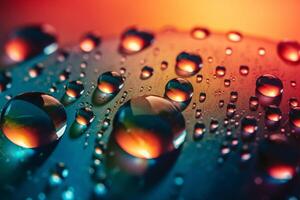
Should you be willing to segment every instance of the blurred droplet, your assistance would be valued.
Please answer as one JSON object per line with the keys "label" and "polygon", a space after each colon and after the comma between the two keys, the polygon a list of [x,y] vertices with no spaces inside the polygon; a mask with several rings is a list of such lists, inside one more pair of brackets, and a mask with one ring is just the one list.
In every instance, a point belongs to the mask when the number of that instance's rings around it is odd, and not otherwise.
{"label": "blurred droplet", "polygon": [[190,54],[186,52],[181,52],[176,58],[176,62],[175,71],[178,76],[187,77],[193,76],[194,75],[198,73],[202,67],[203,63],[202,62],[202,58],[198,55],[194,54]]}

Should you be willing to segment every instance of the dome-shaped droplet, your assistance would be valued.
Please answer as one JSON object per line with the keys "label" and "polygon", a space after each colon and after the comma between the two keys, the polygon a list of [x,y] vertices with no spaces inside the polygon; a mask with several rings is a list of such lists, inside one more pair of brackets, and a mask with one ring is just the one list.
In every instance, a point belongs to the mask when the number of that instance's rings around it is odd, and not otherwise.
{"label": "dome-shaped droplet", "polygon": [[238,42],[242,40],[243,39],[243,35],[242,37],[241,33],[234,31],[227,33],[227,37],[229,41],[234,42]]}
{"label": "dome-shaped droplet", "polygon": [[265,115],[265,123],[267,127],[268,128],[272,130],[273,130],[279,127],[282,116],[282,113],[279,107],[277,106],[271,105],[267,107],[266,106]]}
{"label": "dome-shaped droplet", "polygon": [[251,96],[249,99],[249,109],[252,111],[256,111],[257,110],[259,105],[259,101],[257,97],[255,96]]}
{"label": "dome-shaped droplet", "polygon": [[192,84],[188,81],[182,78],[174,78],[176,79],[172,79],[166,84],[165,88],[165,92],[164,96],[173,102],[176,106],[182,110],[184,110],[190,102],[193,95],[193,88]]}
{"label": "dome-shaped droplet", "polygon": [[96,34],[91,32],[86,34],[81,38],[80,43],[80,49],[84,52],[91,52],[93,50],[100,44],[101,40],[101,38]]}
{"label": "dome-shaped droplet", "polygon": [[154,35],[153,34],[148,32],[140,31],[134,28],[131,28],[123,33],[121,36],[121,41],[119,47],[119,49],[120,53],[125,54],[133,54],[141,51],[146,48],[150,46],[154,39]]}
{"label": "dome-shaped droplet", "polygon": [[217,77],[221,77],[225,76],[226,72],[226,68],[223,66],[217,66],[215,70],[215,73]]}
{"label": "dome-shaped droplet", "polygon": [[279,43],[278,42],[277,48],[277,52],[280,58],[284,61],[291,64],[299,64],[300,62],[300,44],[296,41],[283,41]]}
{"label": "dome-shaped droplet", "polygon": [[109,71],[104,73],[99,76],[98,81],[97,87],[94,92],[92,97],[94,105],[101,105],[106,103],[115,97],[123,87],[124,85],[124,80],[122,76],[118,73],[113,71]]}
{"label": "dome-shaped droplet", "polygon": [[249,140],[254,139],[255,135],[256,137],[256,131],[257,133],[258,127],[257,120],[252,116],[245,116],[241,121],[241,138],[244,140]]}
{"label": "dome-shaped droplet", "polygon": [[226,115],[229,119],[230,118],[234,117],[236,110],[236,105],[232,103],[229,103],[227,106],[227,110]]}
{"label": "dome-shaped droplet", "polygon": [[210,35],[210,31],[208,29],[199,27],[196,27],[192,29],[190,35],[191,33],[192,38],[199,40],[205,39],[206,38]]}
{"label": "dome-shaped droplet", "polygon": [[256,84],[256,90],[261,94],[267,97],[276,97],[282,94],[283,90],[283,85],[281,80],[275,76],[267,74],[262,76],[261,76],[257,79]]}
{"label": "dome-shaped droplet", "polygon": [[289,113],[289,118],[290,122],[294,128],[295,128],[297,132],[300,130],[300,107],[294,107],[293,109],[292,107]]}
{"label": "dome-shaped droplet", "polygon": [[187,77],[189,77],[194,75],[198,73],[202,67],[202,59],[199,55],[187,53],[188,52],[181,52],[176,58],[176,60],[175,71],[178,76]]}
{"label": "dome-shaped droplet", "polygon": [[70,104],[77,100],[77,99],[81,97],[81,96],[84,92],[84,86],[82,82],[78,80],[74,81],[72,81],[68,82],[65,89],[65,93],[61,100],[61,101],[65,106]]}
{"label": "dome-shaped droplet", "polygon": [[50,54],[57,50],[57,41],[55,31],[53,27],[49,25],[34,25],[30,26],[26,26],[15,30],[10,36],[8,40],[5,45],[5,50],[6,54],[12,61],[17,62],[21,62],[28,59],[41,54],[49,55]]}
{"label": "dome-shaped droplet", "polygon": [[87,107],[82,107],[76,111],[75,119],[70,128],[70,135],[72,138],[76,138],[80,136],[89,128],[90,124],[94,121],[95,117],[95,116],[91,108]]}
{"label": "dome-shaped droplet", "polygon": [[197,140],[195,141],[202,139],[204,134],[206,133],[206,128],[204,123],[198,122],[194,125],[194,129],[193,136],[194,140]]}
{"label": "dome-shaped droplet", "polygon": [[66,113],[64,108],[62,104],[56,99],[48,94],[36,92],[32,92],[30,93],[26,93],[16,96],[9,101],[3,108],[1,116],[1,123],[0,123],[2,131],[9,140],[18,145],[27,148],[31,148],[40,147],[44,145],[47,145],[59,139],[63,134],[65,130],[66,126]]}
{"label": "dome-shaped droplet", "polygon": [[152,67],[148,66],[144,66],[141,71],[140,78],[143,80],[149,79],[153,74],[153,70],[154,71]]}
{"label": "dome-shaped droplet", "polygon": [[169,101],[163,98],[155,96],[140,96],[132,99],[120,107],[114,118],[113,125],[112,137],[114,137],[118,145],[125,151],[131,155],[140,158],[151,159],[159,157],[178,148],[184,141],[186,134],[185,125],[185,121],[182,115],[174,105]]}
{"label": "dome-shaped droplet", "polygon": [[245,76],[249,74],[249,67],[246,65],[241,65],[239,69],[240,74],[243,76]]}

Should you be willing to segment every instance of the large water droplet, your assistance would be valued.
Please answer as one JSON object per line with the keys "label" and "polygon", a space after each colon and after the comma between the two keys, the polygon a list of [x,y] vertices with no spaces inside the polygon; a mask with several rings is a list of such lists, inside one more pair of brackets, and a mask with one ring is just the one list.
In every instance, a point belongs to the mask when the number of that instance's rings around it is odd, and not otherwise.
{"label": "large water droplet", "polygon": [[194,54],[190,54],[186,52],[182,52],[176,57],[176,61],[175,72],[176,72],[178,76],[187,77],[193,76],[194,75],[198,73],[202,67],[202,58],[198,55]]}
{"label": "large water droplet", "polygon": [[27,26],[17,29],[11,34],[9,39],[5,45],[5,50],[6,54],[12,61],[17,62],[21,62],[28,59],[40,54],[44,54],[48,55],[52,53],[57,50],[57,41],[54,28],[49,25],[35,25],[31,26]]}
{"label": "large water droplet", "polygon": [[120,53],[125,54],[133,54],[141,51],[146,48],[150,46],[153,41],[154,37],[154,36],[152,33],[140,31],[134,28],[131,28],[123,33],[121,36],[121,40],[119,48]]}
{"label": "large water droplet", "polygon": [[187,107],[191,100],[193,95],[193,88],[192,84],[188,81],[182,78],[174,78],[176,79],[172,79],[166,84],[165,88],[165,92],[164,96],[173,102],[180,110],[184,110]]}
{"label": "large water droplet", "polygon": [[277,52],[280,58],[284,61],[291,64],[299,64],[300,60],[300,45],[298,42],[294,41],[283,41],[279,43],[278,42],[277,48]]}
{"label": "large water droplet", "polygon": [[243,36],[242,37],[241,33],[234,31],[227,33],[227,37],[229,41],[234,42],[238,42],[242,40]]}
{"label": "large water droplet", "polygon": [[185,121],[182,115],[174,105],[169,101],[163,98],[155,96],[144,96],[138,97],[132,99],[120,107],[114,118],[112,135],[120,147],[129,154],[139,158],[151,159],[159,157],[174,150],[179,148],[184,141],[186,134],[185,125]]}
{"label": "large water droplet", "polygon": [[65,110],[63,106],[58,100],[51,96],[44,93],[34,92],[26,93],[16,96],[9,101],[4,107],[2,111],[1,118],[1,128],[6,137],[11,141],[16,144],[23,147],[28,148],[33,148],[38,147],[49,144],[59,139],[63,134],[65,130],[66,126],[66,114]]}

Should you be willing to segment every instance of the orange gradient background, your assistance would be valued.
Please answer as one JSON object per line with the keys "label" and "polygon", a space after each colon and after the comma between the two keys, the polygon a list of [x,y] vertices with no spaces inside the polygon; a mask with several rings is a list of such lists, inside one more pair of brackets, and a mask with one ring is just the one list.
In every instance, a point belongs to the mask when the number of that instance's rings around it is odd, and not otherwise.
{"label": "orange gradient background", "polygon": [[167,25],[171,25],[183,30],[188,30],[197,25],[206,27],[212,30],[219,31],[237,30],[243,33],[266,38],[278,40],[285,39],[292,39],[300,41],[300,28],[299,24],[300,14],[300,0],[288,0],[284,1],[274,0],[190,0],[142,0],[138,1],[130,0],[91,0],[87,1],[81,0],[53,0],[49,1],[33,0],[11,0],[9,1],[1,1],[0,10],[0,22],[1,26],[0,35],[0,43],[3,44],[5,37],[11,29],[29,23],[47,23],[51,24],[56,28],[59,35],[59,39],[62,44],[77,42],[82,34],[90,30],[95,30],[104,36],[119,34],[126,28],[133,25],[152,30],[158,30]]}

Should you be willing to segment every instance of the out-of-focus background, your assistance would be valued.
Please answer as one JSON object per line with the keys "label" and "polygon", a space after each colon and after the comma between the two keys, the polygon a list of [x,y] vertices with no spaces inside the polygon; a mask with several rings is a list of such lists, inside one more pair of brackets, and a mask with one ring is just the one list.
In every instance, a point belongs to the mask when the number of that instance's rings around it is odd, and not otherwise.
{"label": "out-of-focus background", "polygon": [[171,25],[183,30],[187,30],[197,25],[206,27],[216,31],[220,31],[237,30],[243,33],[276,40],[287,39],[292,39],[300,41],[300,26],[299,24],[300,14],[299,10],[300,6],[300,0],[288,0],[284,1],[276,0],[192,0],[153,0],[149,1],[143,0],[138,1],[130,0],[114,0],[110,1],[104,0],[52,0],[48,1],[34,0],[12,0],[8,1],[1,1],[0,6],[0,44],[2,44],[6,36],[13,28],[30,23],[48,23],[54,26],[58,33],[60,44],[72,43],[77,42],[82,34],[90,30],[97,30],[103,36],[118,34],[130,25],[134,25],[152,30],[158,30],[167,25]]}

